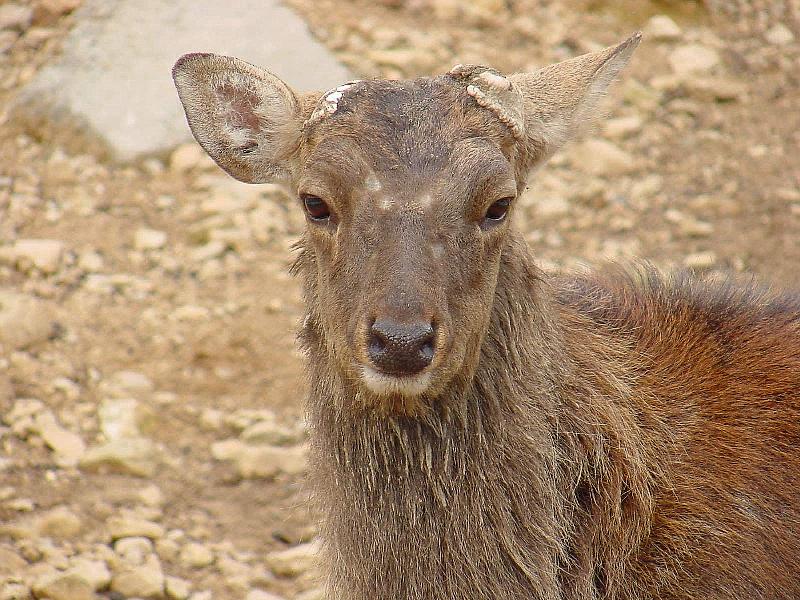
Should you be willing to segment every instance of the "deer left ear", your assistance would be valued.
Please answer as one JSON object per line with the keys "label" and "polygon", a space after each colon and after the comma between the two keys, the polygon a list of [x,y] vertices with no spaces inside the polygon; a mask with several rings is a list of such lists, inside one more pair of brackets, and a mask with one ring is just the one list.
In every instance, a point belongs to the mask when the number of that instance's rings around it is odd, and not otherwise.
{"label": "deer left ear", "polygon": [[172,70],[173,78],[190,127],[196,139],[212,158],[230,175],[246,183],[263,183],[289,180],[292,170],[292,158],[298,147],[303,122],[312,105],[305,96],[300,96],[279,78],[269,72],[234,58],[209,54],[188,54],[179,59]]}
{"label": "deer left ear", "polygon": [[514,74],[509,77],[512,84],[522,95],[524,104],[524,153],[527,170],[545,161],[580,130],[594,120],[600,101],[610,85],[626,65],[641,40],[641,33],[636,33],[621,44],[545,67],[533,73]]}

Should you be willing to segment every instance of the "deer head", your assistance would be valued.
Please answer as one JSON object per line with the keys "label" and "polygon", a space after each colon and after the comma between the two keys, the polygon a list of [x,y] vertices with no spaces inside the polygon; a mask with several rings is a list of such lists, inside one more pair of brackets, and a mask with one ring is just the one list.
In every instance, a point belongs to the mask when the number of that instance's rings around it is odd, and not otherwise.
{"label": "deer head", "polygon": [[322,335],[328,359],[342,377],[377,407],[418,407],[441,392],[458,375],[469,378],[477,363],[482,340],[487,331],[502,255],[509,238],[509,221],[529,173],[542,164],[592,117],[604,92],[629,59],[640,40],[639,33],[620,45],[527,73],[505,76],[487,67],[459,66],[442,76],[404,81],[352,81],[327,92],[298,93],[272,74],[234,58],[205,54],[187,54],[176,63],[172,73],[190,126],[199,143],[222,168],[236,178],[247,183],[282,182],[295,193],[308,222],[300,246],[300,269],[305,278],[310,320]]}

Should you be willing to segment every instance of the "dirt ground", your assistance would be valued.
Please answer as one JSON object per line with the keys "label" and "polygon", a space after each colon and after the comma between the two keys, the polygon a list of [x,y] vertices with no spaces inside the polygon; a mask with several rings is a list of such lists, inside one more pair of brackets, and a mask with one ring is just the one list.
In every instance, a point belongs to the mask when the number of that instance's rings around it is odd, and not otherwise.
{"label": "dirt ground", "polygon": [[[313,574],[314,524],[303,489],[303,368],[293,340],[302,311],[296,282],[288,275],[291,245],[303,224],[291,198],[277,188],[235,186],[191,145],[132,166],[113,165],[42,143],[35,132],[19,132],[5,112],[16,91],[58,52],[60,41],[73,23],[72,2],[20,1],[35,8],[32,26],[3,37],[0,44],[0,598],[250,598],[320,598]],[[452,0],[289,0],[320,39],[360,76],[406,77],[440,72],[459,62],[488,64],[506,72],[528,69],[617,42],[639,28],[646,36],[623,80],[610,95],[607,118],[542,171],[523,198],[517,221],[547,271],[643,256],[663,267],[752,274],[777,287],[800,287],[800,8],[795,0],[622,0],[479,0],[469,3]],[[52,4],[67,7],[50,14],[41,7]]]}

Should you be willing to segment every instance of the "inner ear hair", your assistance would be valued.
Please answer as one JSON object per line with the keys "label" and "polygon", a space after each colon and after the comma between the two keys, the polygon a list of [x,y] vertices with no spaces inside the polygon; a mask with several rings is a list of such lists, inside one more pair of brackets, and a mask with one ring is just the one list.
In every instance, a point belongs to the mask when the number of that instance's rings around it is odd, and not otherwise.
{"label": "inner ear hair", "polygon": [[300,141],[302,124],[310,105],[305,95],[300,95],[278,77],[267,71],[235,58],[210,54],[188,54],[178,60],[173,69],[173,78],[191,130],[198,142],[223,169],[237,179],[249,183],[279,182],[288,180],[293,170],[293,160]]}

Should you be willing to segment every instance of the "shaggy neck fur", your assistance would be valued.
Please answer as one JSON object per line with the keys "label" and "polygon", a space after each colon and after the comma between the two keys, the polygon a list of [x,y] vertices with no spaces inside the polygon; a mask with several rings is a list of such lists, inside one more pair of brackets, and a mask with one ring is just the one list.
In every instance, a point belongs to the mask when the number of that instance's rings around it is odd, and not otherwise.
{"label": "shaggy neck fur", "polygon": [[[311,361],[310,419],[312,428],[313,481],[320,496],[332,599],[470,600],[585,598],[607,597],[622,575],[620,567],[644,534],[650,500],[645,459],[622,432],[636,427],[634,416],[621,407],[631,387],[624,374],[600,368],[597,353],[621,371],[621,348],[612,348],[583,331],[581,344],[568,339],[587,323],[555,303],[549,287],[521,244],[512,239],[513,249],[504,253],[489,327],[475,375],[457,378],[426,415],[418,417],[382,416],[354,404],[354,394],[327,355],[325,337],[314,318],[313,276],[305,276],[310,312],[301,338]],[[616,539],[619,544],[594,544],[599,537]]]}

